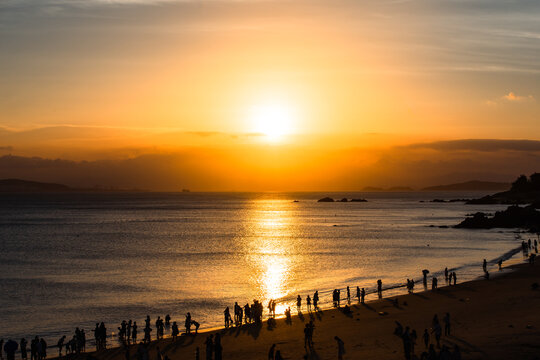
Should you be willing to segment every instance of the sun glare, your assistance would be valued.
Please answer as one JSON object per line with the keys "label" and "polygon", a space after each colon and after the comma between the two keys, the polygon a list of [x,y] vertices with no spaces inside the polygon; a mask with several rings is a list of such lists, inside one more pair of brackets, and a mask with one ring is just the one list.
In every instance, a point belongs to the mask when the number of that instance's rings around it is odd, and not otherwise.
{"label": "sun glare", "polygon": [[254,106],[250,109],[249,120],[252,126],[254,132],[264,134],[268,140],[275,141],[281,140],[286,135],[290,134],[292,131],[294,122],[296,121],[293,108],[283,103],[267,103]]}

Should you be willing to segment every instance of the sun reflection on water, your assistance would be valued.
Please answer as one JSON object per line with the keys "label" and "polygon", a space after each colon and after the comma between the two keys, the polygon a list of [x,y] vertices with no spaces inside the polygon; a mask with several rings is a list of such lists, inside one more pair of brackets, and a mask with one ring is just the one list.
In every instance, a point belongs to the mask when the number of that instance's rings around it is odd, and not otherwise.
{"label": "sun reflection on water", "polygon": [[[255,288],[256,294],[266,308],[270,299],[279,300],[288,296],[293,290],[292,282],[295,252],[295,245],[292,238],[294,217],[292,215],[292,210],[288,201],[278,200],[260,200],[254,202],[253,207],[247,215],[246,220],[249,224],[249,237],[245,239],[246,255],[246,261],[249,267],[250,274],[250,281]],[[276,307],[276,314],[283,314],[286,307],[285,303],[278,303]]]}

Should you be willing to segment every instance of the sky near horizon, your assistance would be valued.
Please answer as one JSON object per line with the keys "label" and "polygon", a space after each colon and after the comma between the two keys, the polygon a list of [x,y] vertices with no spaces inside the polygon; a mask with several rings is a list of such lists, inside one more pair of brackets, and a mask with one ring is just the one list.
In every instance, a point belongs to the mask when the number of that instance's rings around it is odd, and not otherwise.
{"label": "sky near horizon", "polygon": [[[150,0],[4,0],[0,5],[0,155],[55,157],[77,161],[121,158],[198,148],[198,157],[225,148],[229,151],[224,161],[234,169],[245,161],[245,149],[263,154],[270,145],[275,153],[293,154],[297,162],[320,164],[322,157],[334,164],[337,151],[356,154],[338,157],[344,166],[381,162],[380,149],[396,152],[401,146],[464,139],[540,139],[540,2],[529,0],[281,0],[154,1]],[[536,157],[536,150],[522,150],[521,156]],[[253,164],[237,171],[253,172]],[[270,162],[261,174],[276,168]],[[425,162],[434,155],[424,150]],[[273,162],[285,162],[277,154]],[[470,155],[475,162],[482,156]],[[315,154],[307,160],[305,152]],[[497,173],[495,163],[490,176]],[[12,173],[0,170],[2,176]]]}

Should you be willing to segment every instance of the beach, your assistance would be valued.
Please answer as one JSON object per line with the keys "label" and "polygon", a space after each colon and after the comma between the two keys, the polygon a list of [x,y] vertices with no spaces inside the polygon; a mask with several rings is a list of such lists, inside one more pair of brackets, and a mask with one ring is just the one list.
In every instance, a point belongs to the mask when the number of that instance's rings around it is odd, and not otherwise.
{"label": "beach", "polygon": [[[190,336],[180,336],[175,343],[169,338],[152,342],[149,346],[150,359],[156,359],[157,346],[170,359],[195,359],[196,347],[200,348],[200,358],[205,359],[205,338],[210,334],[221,333],[224,359],[266,359],[269,348],[274,343],[285,359],[301,359],[307,354],[304,345],[304,326],[311,318],[315,325],[313,338],[314,348],[308,358],[317,359],[337,359],[337,346],[333,336],[337,336],[344,341],[346,351],[344,359],[404,359],[402,339],[393,334],[397,322],[416,330],[418,337],[415,348],[415,356],[419,357],[425,349],[421,336],[426,328],[430,331],[431,343],[436,343],[431,331],[432,317],[437,314],[442,323],[443,316],[448,312],[451,319],[451,336],[442,336],[441,346],[446,345],[452,350],[458,345],[463,359],[539,359],[540,350],[540,314],[537,310],[540,299],[540,291],[533,289],[533,284],[540,282],[540,265],[521,264],[508,267],[497,273],[492,272],[491,280],[480,279],[443,287],[433,291],[416,291],[412,294],[397,296],[397,305],[394,297],[359,304],[354,298],[351,302],[351,314],[346,314],[343,310],[345,302],[340,308],[309,313],[303,309],[303,315],[293,315],[292,324],[287,324],[284,318],[277,319],[275,327],[269,328],[266,320],[262,326],[246,325],[237,328],[221,329]],[[97,352],[68,356],[72,358],[86,358],[90,356],[100,359],[117,360],[125,359],[125,348],[114,348]],[[136,359],[137,346],[130,345],[130,357]],[[51,349],[51,354],[57,349]]]}

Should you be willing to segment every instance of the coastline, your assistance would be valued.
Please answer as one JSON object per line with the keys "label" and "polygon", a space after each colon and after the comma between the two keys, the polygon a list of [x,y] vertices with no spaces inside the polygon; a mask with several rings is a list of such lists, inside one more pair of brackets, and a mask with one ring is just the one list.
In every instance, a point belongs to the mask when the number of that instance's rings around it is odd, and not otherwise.
{"label": "coastline", "polygon": [[[202,359],[205,353],[204,341],[209,334],[221,334],[224,359],[264,359],[271,345],[275,343],[285,359],[302,359],[306,353],[303,343],[303,328],[311,318],[315,323],[314,349],[310,356],[315,359],[333,359],[337,357],[337,349],[334,336],[338,336],[344,341],[346,350],[345,359],[404,359],[402,339],[393,334],[396,321],[417,331],[418,337],[415,353],[418,358],[424,347],[420,338],[425,328],[430,329],[432,316],[437,313],[441,320],[446,311],[452,315],[452,336],[442,336],[441,343],[453,348],[457,343],[464,359],[536,359],[540,348],[537,344],[540,339],[540,314],[534,311],[540,300],[540,291],[531,289],[531,284],[540,282],[540,265],[519,264],[505,267],[489,280],[479,279],[440,288],[434,291],[423,291],[405,295],[393,296],[361,304],[351,300],[351,314],[346,314],[342,309],[332,309],[292,316],[292,324],[287,324],[283,318],[277,318],[275,327],[270,328],[265,320],[261,326],[245,325],[237,328],[219,329],[202,332],[195,336],[180,336],[175,343],[169,338],[151,342],[148,349],[151,359],[156,357],[156,346],[171,359],[195,359],[195,351],[198,346]],[[125,359],[125,350],[121,348],[113,348],[101,351],[66,356],[70,359],[94,358],[115,360]],[[137,345],[130,345],[130,358],[136,359]],[[50,356],[56,350],[51,349]]]}

